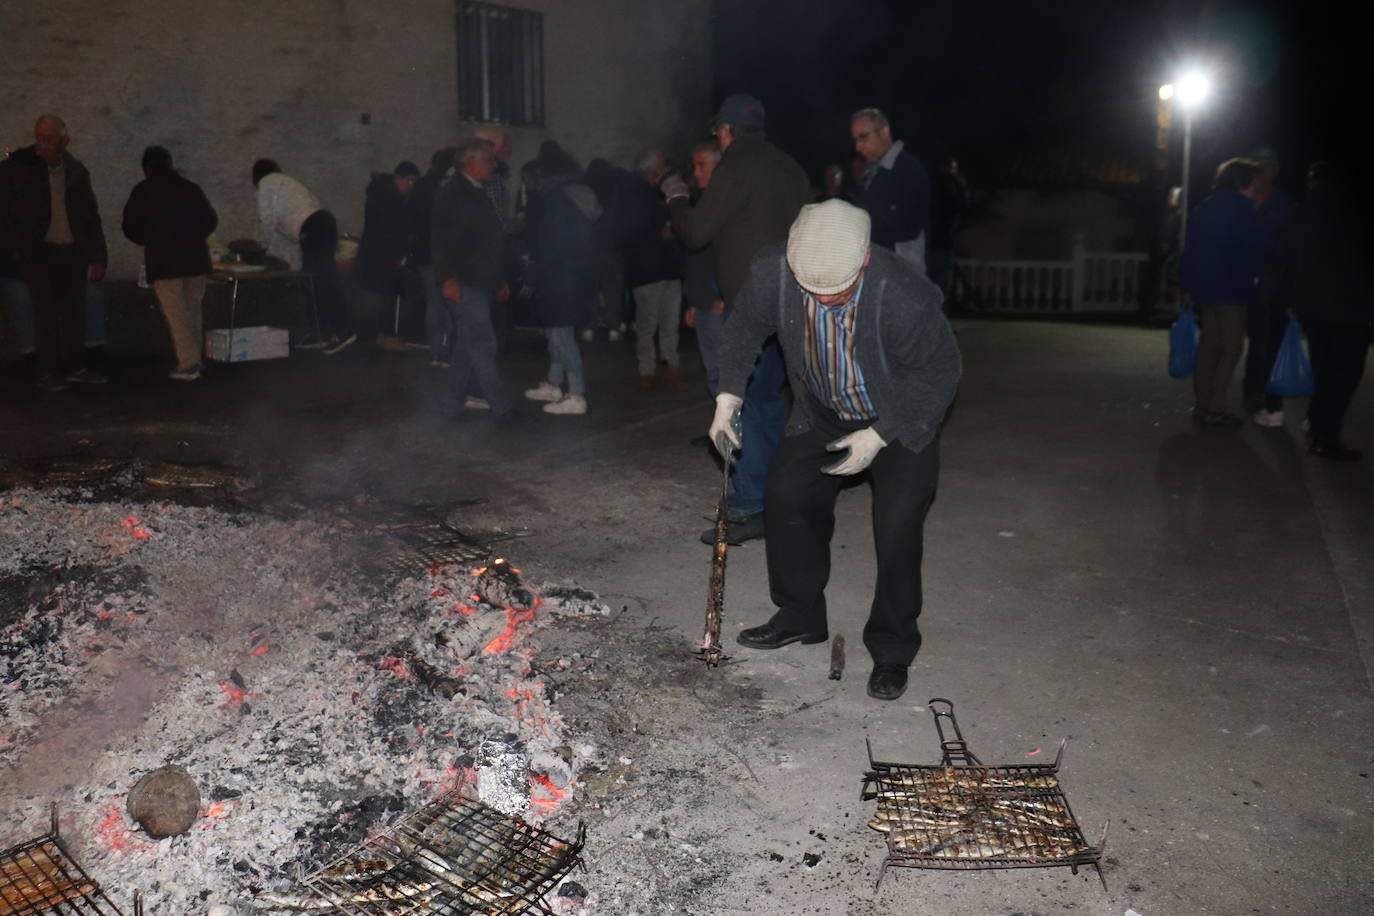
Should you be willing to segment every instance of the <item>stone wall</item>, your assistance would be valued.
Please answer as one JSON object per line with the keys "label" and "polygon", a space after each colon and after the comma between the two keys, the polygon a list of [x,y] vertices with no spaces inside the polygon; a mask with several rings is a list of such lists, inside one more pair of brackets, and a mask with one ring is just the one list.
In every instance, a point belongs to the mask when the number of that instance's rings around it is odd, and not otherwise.
{"label": "stone wall", "polygon": [[[101,0],[53,0],[44,4],[0,3],[0,81],[6,101],[0,112],[0,148],[29,145],[34,117],[49,110],[66,118],[72,140],[70,150],[91,169],[111,249],[111,275],[124,278],[136,274],[140,252],[119,233],[119,217],[129,190],[142,176],[138,164],[145,145],[166,145],[185,174],[202,185],[220,214],[220,237],[226,240],[255,232],[254,199],[249,173],[252,160],[268,155],[312,188],[348,232],[360,233],[364,188],[370,172],[389,170],[402,158],[426,166],[431,152],[471,132],[457,117],[455,24],[453,0],[280,0]],[[684,151],[710,115],[708,0],[519,0],[517,6],[544,12],[545,127],[514,130],[513,166],[532,157],[543,138],[555,138],[583,161],[602,155],[627,166],[637,149],[653,144]]]}

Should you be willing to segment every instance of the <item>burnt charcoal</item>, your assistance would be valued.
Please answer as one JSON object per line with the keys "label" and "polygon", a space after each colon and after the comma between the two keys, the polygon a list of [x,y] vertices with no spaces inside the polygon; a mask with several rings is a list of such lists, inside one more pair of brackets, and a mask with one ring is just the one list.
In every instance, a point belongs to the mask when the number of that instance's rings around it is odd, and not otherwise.
{"label": "burnt charcoal", "polygon": [[335,638],[335,634],[331,631],[321,631],[315,634],[316,638],[322,641],[333,641]]}
{"label": "burnt charcoal", "polygon": [[561,885],[558,892],[561,897],[571,900],[581,900],[585,899],[587,895],[587,891],[585,887],[576,881],[568,880]]}
{"label": "burnt charcoal", "polygon": [[576,587],[558,586],[546,586],[542,589],[542,593],[546,599],[562,601],[593,602],[597,601],[598,597],[595,593],[588,590]]}
{"label": "burnt charcoal", "polygon": [[242,793],[240,791],[221,785],[215,785],[210,792],[210,797],[212,801],[224,801],[241,797]]}
{"label": "burnt charcoal", "polygon": [[447,699],[466,692],[463,684],[460,680],[447,676],[437,668],[429,664],[412,653],[407,653],[405,657],[406,664],[422,685],[437,695]]}
{"label": "burnt charcoal", "polygon": [[472,579],[472,589],[485,603],[498,607],[507,607],[518,610],[529,610],[535,606],[535,597],[533,591],[526,586],[518,572],[503,560],[497,559],[481,569]]}
{"label": "burnt charcoal", "polygon": [[246,689],[246,682],[240,673],[236,668],[230,671],[230,680],[238,689]]}
{"label": "burnt charcoal", "polygon": [[350,814],[341,822],[337,816],[323,818],[298,830],[296,836],[302,847],[311,850],[307,859],[299,863],[306,872],[313,871],[366,840],[378,825],[389,824],[410,807],[402,794],[370,794],[357,798],[356,793],[361,790],[356,786],[344,787],[321,787],[320,794],[322,800],[334,797],[343,802],[342,809]]}
{"label": "burnt charcoal", "polygon": [[820,862],[822,858],[821,854],[813,853],[807,853],[803,855],[803,864],[808,868],[813,868]]}

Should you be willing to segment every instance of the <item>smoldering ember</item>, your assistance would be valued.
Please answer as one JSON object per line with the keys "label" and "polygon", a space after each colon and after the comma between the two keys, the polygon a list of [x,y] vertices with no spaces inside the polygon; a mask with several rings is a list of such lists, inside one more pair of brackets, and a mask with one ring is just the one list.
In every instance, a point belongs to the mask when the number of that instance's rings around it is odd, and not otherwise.
{"label": "smoldering ember", "polygon": [[[609,610],[588,591],[552,585],[526,586],[505,558],[476,564],[462,560],[489,555],[475,540],[456,562],[424,563],[424,549],[384,544],[380,530],[407,533],[436,526],[349,506],[357,527],[345,530],[310,517],[280,519],[206,506],[72,499],[69,491],[10,492],[4,499],[3,618],[0,762],[7,774],[0,799],[8,829],[45,826],[52,802],[74,855],[107,889],[140,890],[149,913],[221,912],[248,897],[289,896],[297,879],[363,841],[371,831],[447,790],[462,788],[495,809],[575,836],[578,824],[564,809],[577,781],[612,764],[598,740],[564,721],[557,708],[557,681],[574,674],[593,677],[594,664],[579,655],[542,657],[537,629]],[[190,833],[154,842],[132,819],[125,803],[133,780],[168,763],[181,768],[200,786],[204,806]],[[360,550],[409,573],[350,580],[337,574],[341,557]],[[70,709],[98,708],[94,717],[71,714]]]}

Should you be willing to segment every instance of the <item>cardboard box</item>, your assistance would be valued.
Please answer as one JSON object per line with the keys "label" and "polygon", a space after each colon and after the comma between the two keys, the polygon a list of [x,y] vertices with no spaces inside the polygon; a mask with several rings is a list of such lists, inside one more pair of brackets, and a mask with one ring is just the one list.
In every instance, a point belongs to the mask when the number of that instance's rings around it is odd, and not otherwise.
{"label": "cardboard box", "polygon": [[224,362],[237,362],[288,357],[290,352],[288,330],[264,326],[253,326],[230,329],[214,329],[205,331],[205,352],[208,359]]}

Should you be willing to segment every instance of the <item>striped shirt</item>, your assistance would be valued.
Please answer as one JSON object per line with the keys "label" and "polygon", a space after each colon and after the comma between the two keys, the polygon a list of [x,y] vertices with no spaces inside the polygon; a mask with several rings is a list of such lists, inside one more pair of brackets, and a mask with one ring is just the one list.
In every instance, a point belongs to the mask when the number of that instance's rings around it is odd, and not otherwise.
{"label": "striped shirt", "polygon": [[876,413],[864,381],[862,370],[856,357],[854,328],[857,303],[861,297],[863,286],[862,279],[853,297],[844,306],[825,306],[818,303],[813,295],[802,290],[807,318],[806,333],[806,362],[804,376],[807,386],[820,402],[835,411],[842,420],[875,419]]}

